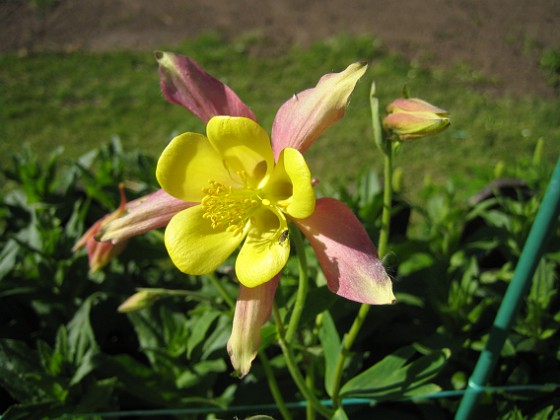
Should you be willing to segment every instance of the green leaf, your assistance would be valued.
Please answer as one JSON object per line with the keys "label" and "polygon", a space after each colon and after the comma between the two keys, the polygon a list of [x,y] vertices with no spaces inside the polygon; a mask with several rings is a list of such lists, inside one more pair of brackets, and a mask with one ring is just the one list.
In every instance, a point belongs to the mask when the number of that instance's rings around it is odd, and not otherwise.
{"label": "green leaf", "polygon": [[189,322],[191,334],[188,339],[187,346],[187,357],[191,357],[193,349],[199,344],[204,340],[210,327],[219,316],[221,312],[206,309],[197,316],[193,317]]}
{"label": "green leaf", "polygon": [[267,349],[271,345],[277,341],[278,336],[276,326],[269,323],[264,325],[261,329],[261,342],[259,348],[261,351]]}
{"label": "green leaf", "polygon": [[208,336],[204,342],[202,347],[203,353],[201,357],[202,361],[207,358],[216,350],[222,350],[226,348],[226,344],[231,334],[232,325],[230,316],[221,315],[218,319],[218,322],[213,332]]}
{"label": "green leaf", "polygon": [[118,385],[119,379],[115,377],[111,377],[93,382],[82,391],[81,396],[82,397],[75,411],[82,412],[90,412],[98,410],[107,409],[110,405],[115,389]]}
{"label": "green leaf", "polygon": [[191,387],[206,382],[212,374],[224,372],[227,368],[225,361],[222,359],[218,359],[214,360],[203,361],[195,365],[193,369],[182,372],[176,380],[177,387],[182,389]]}
{"label": "green leaf", "polygon": [[332,417],[332,420],[348,420],[348,417],[345,412],[343,407],[339,407],[335,412]]}
{"label": "green leaf", "polygon": [[103,296],[101,293],[94,293],[87,298],[76,312],[73,318],[68,325],[68,346],[73,359],[74,365],[79,366],[82,362],[82,360],[87,353],[92,350],[97,351],[98,347],[93,330],[90,323],[90,312],[96,300]]}
{"label": "green leaf", "polygon": [[[37,402],[16,404],[8,408],[2,415],[2,419],[17,420],[48,418],[55,418],[60,417],[67,412],[61,404],[57,402],[47,401],[49,402]],[[49,416],[46,417],[47,412]]]}
{"label": "green leaf", "polygon": [[90,373],[94,371],[99,365],[98,357],[100,354],[98,350],[91,347],[81,358],[76,370],[73,375],[70,384],[73,385],[77,384],[82,381],[82,379]]}
{"label": "green leaf", "polygon": [[164,305],[159,305],[140,311],[129,313],[128,316],[136,331],[141,347],[155,369],[161,372],[166,371],[174,371],[177,367],[177,357],[183,355],[186,351],[187,333],[186,328],[187,320],[185,314],[172,311]]}
{"label": "green leaf", "polygon": [[60,326],[57,332],[55,346],[55,352],[60,354],[64,360],[69,360],[70,353],[68,341],[68,335],[67,330],[64,326]]}
{"label": "green leaf", "polygon": [[[226,405],[222,398],[229,400],[226,396],[218,398],[206,398],[198,395],[207,395],[210,389],[208,386],[200,386],[190,389],[189,393],[182,389],[178,389],[175,382],[170,378],[162,376],[149,367],[135,360],[131,357],[127,355],[118,355],[120,356],[106,357],[102,366],[103,372],[108,375],[114,375],[124,387],[126,394],[132,395],[145,401],[157,405],[172,406],[186,406],[190,404],[197,404],[214,406],[222,408]],[[215,371],[220,369],[220,362],[212,361],[208,364],[203,366],[202,370],[211,371]],[[222,367],[226,363],[222,361]]]}
{"label": "green leaf", "polygon": [[0,280],[4,278],[14,267],[16,263],[16,256],[18,255],[19,247],[16,241],[10,239],[5,243],[3,248],[0,254]]}
{"label": "green leaf", "polygon": [[[36,352],[35,352],[20,341],[7,339],[2,339],[0,342],[0,385],[5,389],[18,401],[26,401],[32,398],[37,399],[45,395],[45,390],[40,387],[38,380],[42,367]],[[29,374],[35,373],[34,377]]]}
{"label": "green leaf", "polygon": [[334,375],[337,362],[341,347],[340,339],[334,322],[329,312],[325,311],[322,315],[322,323],[319,332],[319,338],[323,349],[325,361],[325,388],[329,396],[332,396]]}
{"label": "green leaf", "polygon": [[31,349],[21,342],[16,340],[0,340],[0,385],[5,389],[17,400],[22,402],[41,401],[64,401],[68,395],[67,384],[65,378],[60,378],[50,375],[45,371],[37,352]]}
{"label": "green leaf", "polygon": [[[150,403],[159,405],[168,403],[170,401],[178,401],[180,398],[179,392],[174,383],[168,379],[160,375],[151,368],[137,361],[128,355],[118,355],[120,356],[106,357],[101,368],[106,375],[113,375],[117,377],[124,388],[126,394],[132,395],[145,401]],[[182,395],[185,392],[181,391]]]}
{"label": "green leaf", "polygon": [[412,347],[407,346],[386,357],[376,364],[348,381],[341,389],[341,397],[364,397],[379,399],[404,397],[418,394],[420,386],[423,386],[437,374],[445,364],[450,354],[448,349],[439,350],[428,355],[422,356],[410,363],[406,363],[416,352]]}
{"label": "green leaf", "polygon": [[441,391],[442,389],[441,387],[433,383],[429,383],[427,384],[421,385],[415,388],[407,390],[404,396],[411,398],[423,396],[436,393]]}
{"label": "green leaf", "polygon": [[37,343],[37,351],[42,365],[44,369],[47,373],[51,375],[56,376],[60,374],[62,369],[63,358],[61,354],[54,351],[48,344],[43,341],[39,340]]}

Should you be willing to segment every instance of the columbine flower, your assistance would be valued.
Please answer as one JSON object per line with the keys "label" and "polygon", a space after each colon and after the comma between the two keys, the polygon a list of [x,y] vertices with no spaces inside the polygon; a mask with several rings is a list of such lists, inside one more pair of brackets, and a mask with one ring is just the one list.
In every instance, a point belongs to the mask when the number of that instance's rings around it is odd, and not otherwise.
{"label": "columbine flower", "polygon": [[[242,245],[236,261],[236,273],[241,283],[234,315],[232,334],[228,342],[228,350],[233,365],[240,376],[247,374],[259,347],[261,327],[269,318],[281,270],[289,254],[289,240],[287,236],[287,220],[293,222],[305,235],[311,244],[325,273],[329,289],[340,296],[359,302],[371,304],[386,304],[394,302],[391,283],[377,255],[376,249],[361,224],[348,207],[335,199],[325,198],[315,200],[308,168],[302,155],[322,133],[343,116],[351,93],[368,66],[363,63],[354,63],[342,72],[323,76],[316,87],[296,94],[281,106],[274,120],[271,139],[257,123],[254,114],[231,89],[208,74],[192,59],[173,53],[157,52],[162,93],[169,102],[185,107],[207,124],[206,135],[186,133],[173,139],[158,161],[157,176],[167,198],[184,202],[184,209],[176,210],[166,229],[165,242],[172,259],[182,271],[192,274],[208,273],[218,267],[237,247]],[[121,239],[138,232],[121,223]],[[113,232],[118,219],[105,226],[105,232]],[[161,211],[167,210],[162,201]],[[168,210],[165,217],[172,217]]]}
{"label": "columbine flower", "polygon": [[[302,155],[320,135],[343,115],[351,92],[367,67],[364,63],[354,63],[342,72],[323,76],[316,87],[296,94],[281,107],[274,120],[271,143],[251,112],[229,89],[206,74],[190,59],[170,53],[158,53],[163,94],[170,101],[186,107],[207,122],[207,137],[188,132],[172,140],[158,162],[157,177],[164,190],[175,197],[201,203],[177,214],[166,227],[165,242],[172,259],[181,270],[190,274],[210,273],[233,252],[246,237],[236,261],[236,273],[241,283],[228,350],[234,366],[241,376],[247,373],[258,349],[261,325],[268,319],[281,270],[289,256],[289,242],[286,237],[287,219],[297,225],[307,237],[316,253],[325,273],[330,290],[348,299],[371,304],[385,304],[394,302],[390,281],[366,232],[348,207],[333,199],[320,199],[315,203],[309,171]],[[227,116],[218,116],[218,109]]]}
{"label": "columbine flower", "polygon": [[387,110],[388,114],[383,121],[384,128],[395,136],[400,141],[414,139],[436,134],[442,131],[449,126],[450,122],[448,112],[420,99],[414,98],[407,99],[399,98],[388,105]]}
{"label": "columbine flower", "polygon": [[236,261],[236,275],[241,284],[248,287],[258,286],[271,280],[286,264],[290,251],[290,241],[283,235],[288,230],[287,219],[303,219],[312,215],[315,207],[315,199],[310,172],[304,159],[300,152],[292,148],[284,148],[275,164],[269,136],[255,121],[244,117],[216,116],[209,120],[207,127],[207,137],[193,133],[186,133],[173,139],[159,159],[156,172],[157,179],[164,190],[171,195],[186,201],[201,203],[180,212],[172,218],[165,231],[165,243],[171,258],[176,266],[182,271],[189,274],[206,274],[215,271],[241,243],[245,239]]}

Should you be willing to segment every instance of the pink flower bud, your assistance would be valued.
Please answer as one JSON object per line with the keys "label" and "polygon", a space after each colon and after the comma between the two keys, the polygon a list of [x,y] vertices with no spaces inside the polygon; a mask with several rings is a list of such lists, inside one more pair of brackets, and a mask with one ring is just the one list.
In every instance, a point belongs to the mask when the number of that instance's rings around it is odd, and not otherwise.
{"label": "pink flower bud", "polygon": [[415,98],[405,99],[401,98],[392,102],[387,108],[388,114],[383,121],[383,127],[397,139],[402,141],[412,139],[419,138],[439,133],[449,126],[450,122],[447,111],[430,104],[420,99]]}

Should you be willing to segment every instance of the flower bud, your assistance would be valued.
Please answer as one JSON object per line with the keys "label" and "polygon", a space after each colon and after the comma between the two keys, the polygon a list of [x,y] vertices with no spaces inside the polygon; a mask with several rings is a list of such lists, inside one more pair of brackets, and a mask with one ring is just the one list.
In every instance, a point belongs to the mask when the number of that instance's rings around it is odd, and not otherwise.
{"label": "flower bud", "polygon": [[148,289],[139,289],[139,291],[132,295],[121,304],[118,308],[118,312],[123,313],[136,311],[150,306],[160,297],[160,293],[157,291],[152,291]]}
{"label": "flower bud", "polygon": [[392,102],[387,108],[388,114],[383,121],[384,129],[393,134],[396,139],[401,141],[419,138],[439,133],[449,126],[450,122],[447,111],[434,106],[420,99],[414,98],[406,99],[400,98]]}

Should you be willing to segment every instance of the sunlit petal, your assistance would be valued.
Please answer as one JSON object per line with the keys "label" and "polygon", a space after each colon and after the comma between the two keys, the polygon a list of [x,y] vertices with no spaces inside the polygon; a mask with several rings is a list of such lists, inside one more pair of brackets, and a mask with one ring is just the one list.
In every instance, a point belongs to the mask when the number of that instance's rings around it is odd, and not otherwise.
{"label": "sunlit petal", "polygon": [[219,154],[234,177],[244,173],[250,186],[256,187],[258,183],[273,168],[274,162],[269,136],[260,125],[249,118],[222,116],[211,118],[207,126],[207,135],[210,142]]}
{"label": "sunlit petal", "polygon": [[228,86],[222,83],[203,70],[193,59],[174,53],[156,51],[155,56],[159,64],[160,82],[161,90],[165,98],[170,102],[184,107],[190,111],[206,123],[214,116],[220,115],[242,116],[257,120],[253,113]]}
{"label": "sunlit petal", "polygon": [[304,218],[308,217],[313,213],[315,206],[315,194],[313,189],[310,171],[302,154],[295,149],[287,148],[282,151],[273,172],[264,189],[267,198],[273,201],[292,217],[297,218]]}
{"label": "sunlit petal", "polygon": [[278,274],[285,265],[288,259],[290,251],[290,242],[284,233],[288,230],[286,219],[281,213],[277,214],[267,209],[261,211],[255,216],[250,229],[237,258],[235,267],[237,276],[240,283],[247,287],[255,287],[269,281],[273,277]]}
{"label": "sunlit petal", "polygon": [[235,235],[224,230],[214,229],[208,219],[203,218],[204,210],[198,205],[179,212],[171,219],[165,231],[165,245],[174,264],[184,273],[195,275],[210,273],[218,268],[231,254],[239,245],[243,239],[243,235]]}
{"label": "sunlit petal", "polygon": [[228,352],[233,366],[241,378],[249,372],[252,363],[258,351],[261,338],[261,327],[269,318],[271,313],[275,292],[278,284],[279,276],[277,276],[265,284],[256,287],[250,288],[241,285],[239,290],[233,323],[232,333],[227,345]]}
{"label": "sunlit petal", "polygon": [[193,202],[200,202],[204,196],[203,189],[207,187],[210,180],[228,184],[232,179],[223,164],[222,158],[214,149],[205,136],[194,133],[185,133],[174,138],[164,150],[158,162],[156,170],[156,177],[161,187],[169,194],[181,200]]}
{"label": "sunlit petal", "polygon": [[395,300],[392,290],[392,283],[377,255],[376,249],[359,221],[348,207],[337,200],[329,198],[317,199],[315,213],[307,219],[294,221],[301,229],[314,249],[326,277],[329,289],[338,295],[354,301],[370,304],[393,304]]}
{"label": "sunlit petal", "polygon": [[281,106],[274,120],[272,131],[272,145],[275,158],[279,156],[281,150],[287,147],[294,148],[304,153],[319,136],[344,115],[349,98],[357,82],[363,75],[367,68],[367,63],[354,63],[342,72],[338,73],[328,74],[322,77],[315,88],[309,89],[295,95]]}
{"label": "sunlit petal", "polygon": [[127,203],[124,214],[118,218],[108,222],[101,227],[97,236],[99,241],[109,241],[113,243],[117,243],[152,230],[166,226],[170,219],[178,212],[196,204],[178,199],[166,193],[161,189],[155,192]]}

